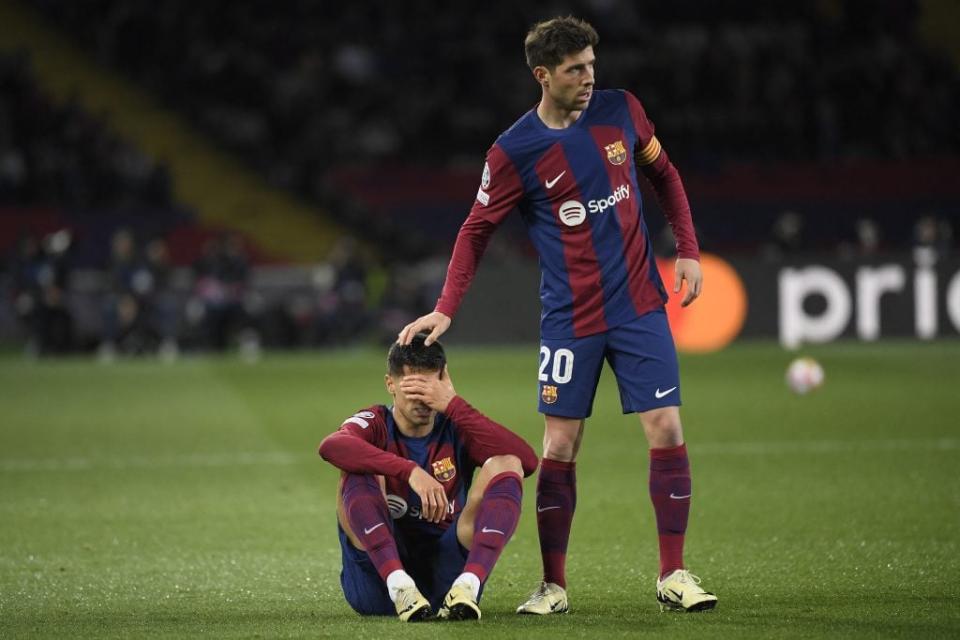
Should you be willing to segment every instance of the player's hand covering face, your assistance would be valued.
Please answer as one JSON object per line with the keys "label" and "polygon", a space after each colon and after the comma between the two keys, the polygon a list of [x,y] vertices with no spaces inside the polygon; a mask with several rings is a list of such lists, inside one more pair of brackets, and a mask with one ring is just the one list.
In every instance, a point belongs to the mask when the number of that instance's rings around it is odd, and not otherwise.
{"label": "player's hand covering face", "polygon": [[445,412],[450,402],[456,394],[446,365],[443,370],[438,373],[418,372],[404,375],[400,381],[399,388],[405,397],[412,401],[425,405],[435,412]]}

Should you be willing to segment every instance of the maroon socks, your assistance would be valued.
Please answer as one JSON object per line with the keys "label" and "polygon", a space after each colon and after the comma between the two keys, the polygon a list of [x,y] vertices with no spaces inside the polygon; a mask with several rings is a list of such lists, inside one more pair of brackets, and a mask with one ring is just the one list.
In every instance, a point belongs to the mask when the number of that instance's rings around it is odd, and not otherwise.
{"label": "maroon socks", "polygon": [[659,537],[660,559],[660,577],[683,567],[683,549],[685,533],[687,526],[691,494],[691,479],[686,448],[683,444],[676,447],[655,449],[650,450],[649,490],[655,513]]}
{"label": "maroon socks", "polygon": [[463,572],[474,573],[482,582],[487,579],[504,547],[513,534],[519,521],[522,497],[522,478],[514,472],[503,472],[492,478],[485,490],[476,514],[472,545]]}
{"label": "maroon socks", "polygon": [[348,474],[344,480],[342,490],[343,503],[349,526],[364,547],[368,556],[382,578],[386,581],[388,575],[394,571],[403,569],[393,534],[391,518],[384,495],[376,478],[370,475]]}
{"label": "maroon socks", "polygon": [[537,520],[544,572],[544,582],[551,582],[565,588],[565,565],[567,548],[576,502],[576,475],[574,462],[562,462],[544,458],[541,463],[537,486]]}

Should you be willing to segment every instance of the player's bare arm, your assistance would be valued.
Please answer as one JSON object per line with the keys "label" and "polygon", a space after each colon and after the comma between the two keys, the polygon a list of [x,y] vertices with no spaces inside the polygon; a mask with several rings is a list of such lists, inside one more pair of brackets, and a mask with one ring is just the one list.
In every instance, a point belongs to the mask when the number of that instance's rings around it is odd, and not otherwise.
{"label": "player's bare arm", "polygon": [[449,327],[451,323],[451,318],[437,310],[425,315],[406,325],[398,335],[397,343],[403,345],[409,345],[414,336],[421,331],[431,331],[425,342],[425,346],[429,346],[435,342]]}
{"label": "player's bare arm", "polygon": [[674,293],[680,293],[682,283],[685,279],[687,285],[685,294],[680,306],[686,307],[697,299],[702,292],[703,280],[702,272],[698,261],[690,258],[678,258],[675,267],[675,274]]}

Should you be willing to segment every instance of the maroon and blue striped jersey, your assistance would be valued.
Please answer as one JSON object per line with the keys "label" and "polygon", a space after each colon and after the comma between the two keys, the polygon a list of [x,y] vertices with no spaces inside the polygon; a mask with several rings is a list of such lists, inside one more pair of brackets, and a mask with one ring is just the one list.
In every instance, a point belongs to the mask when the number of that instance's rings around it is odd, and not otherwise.
{"label": "maroon and blue striped jersey", "polygon": [[700,258],[687,199],[678,174],[661,146],[638,98],[622,90],[595,90],[589,105],[569,128],[548,129],[533,108],[502,134],[489,150],[476,200],[458,235],[444,287],[435,309],[453,318],[465,294],[492,233],[511,212],[518,209],[540,258],[541,335],[545,338],[571,338],[595,334],[623,324],[664,305],[667,294],[658,272],[644,218],[638,179],[638,168],[650,181],[674,233],[680,258]]}
{"label": "maroon and blue striped jersey", "polygon": [[[538,466],[538,459],[532,448],[520,437],[475,409],[459,395],[450,402],[445,414],[437,413],[431,433],[418,439],[401,434],[389,406],[376,405],[357,412],[345,420],[339,429],[325,438],[318,449],[321,457],[347,473],[375,474],[384,476],[388,505],[396,527],[404,533],[438,538],[457,517],[463,508],[475,470],[494,455],[514,454],[520,459],[525,476],[532,474]],[[421,519],[421,505],[419,497],[408,484],[410,474],[418,465],[442,484],[452,509],[440,524]]]}

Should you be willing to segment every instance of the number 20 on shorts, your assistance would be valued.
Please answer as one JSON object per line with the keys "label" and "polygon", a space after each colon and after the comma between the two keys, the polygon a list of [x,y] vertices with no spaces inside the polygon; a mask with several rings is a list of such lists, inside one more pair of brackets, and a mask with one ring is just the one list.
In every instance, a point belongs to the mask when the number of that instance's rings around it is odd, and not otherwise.
{"label": "number 20 on shorts", "polygon": [[[564,348],[557,349],[552,354],[550,348],[541,344],[540,351],[540,362],[538,379],[542,382],[546,382],[551,380],[557,384],[564,384],[572,380],[574,361],[574,354],[571,350]],[[547,370],[550,368],[551,372],[548,376]]]}

